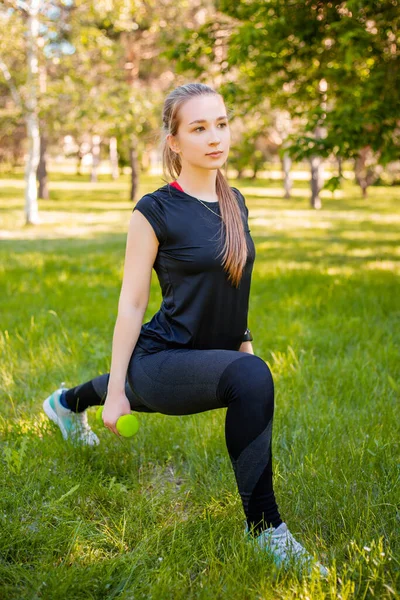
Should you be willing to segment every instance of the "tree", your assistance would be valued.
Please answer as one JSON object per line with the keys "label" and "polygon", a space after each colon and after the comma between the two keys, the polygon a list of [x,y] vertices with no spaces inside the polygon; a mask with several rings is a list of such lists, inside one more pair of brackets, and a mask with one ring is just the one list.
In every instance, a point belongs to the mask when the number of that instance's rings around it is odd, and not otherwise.
{"label": "tree", "polygon": [[[5,45],[9,45],[12,40],[6,35],[0,47],[0,68],[11,92],[14,101],[24,118],[26,126],[28,143],[28,149],[25,173],[25,212],[26,224],[39,224],[36,178],[40,157],[39,104],[39,55],[46,42],[54,22],[54,11],[59,15],[68,10],[63,3],[55,0],[3,0],[1,8],[1,18],[3,22],[10,25],[10,29],[16,28],[22,24],[25,37],[22,48],[26,58],[26,79],[23,91],[21,82],[18,87],[3,57]],[[41,33],[41,21],[43,21],[45,34]]]}
{"label": "tree", "polygon": [[[397,0],[377,3],[371,0],[351,0],[339,3],[308,0],[303,2],[275,0],[263,1],[220,0],[217,4],[218,13],[199,27],[187,29],[169,52],[169,56],[177,61],[177,67],[180,72],[193,72],[198,76],[219,71],[222,83],[219,89],[227,101],[252,110],[268,95],[272,107],[286,109],[299,128],[296,135],[288,138],[288,151],[294,159],[306,158],[314,162],[316,157],[323,158],[332,154],[343,159],[361,156],[367,145],[383,165],[397,157],[399,152],[399,96],[393,91],[400,88],[398,29],[400,14]],[[326,90],[320,90],[323,81]]]}
{"label": "tree", "polygon": [[[314,156],[328,157],[331,153],[344,159],[351,158],[361,160],[367,146],[381,164],[385,164],[399,155],[399,96],[394,91],[400,88],[399,49],[396,37],[400,22],[398,4],[395,0],[382,3],[354,0],[339,3],[307,1],[303,3],[273,1],[266,3],[234,4],[228,0],[222,0],[220,8],[232,16],[238,17],[243,21],[230,45],[230,62],[235,65],[238,61],[251,62],[252,68],[247,80],[250,92],[256,96],[261,92],[261,83],[267,79],[269,88],[273,90],[275,104],[288,107],[293,117],[299,117],[304,123],[303,134],[292,139],[292,156],[297,159]],[[325,135],[314,135],[322,125]],[[325,82],[325,88],[321,90],[321,82]],[[249,44],[243,44],[243,35]]]}

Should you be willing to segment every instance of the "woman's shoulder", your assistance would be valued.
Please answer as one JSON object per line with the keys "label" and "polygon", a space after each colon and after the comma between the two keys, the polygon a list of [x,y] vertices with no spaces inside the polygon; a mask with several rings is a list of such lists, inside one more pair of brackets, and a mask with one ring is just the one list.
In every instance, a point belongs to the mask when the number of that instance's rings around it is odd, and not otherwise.
{"label": "woman's shoulder", "polygon": [[141,206],[145,207],[150,206],[161,211],[165,211],[165,204],[168,197],[168,185],[164,185],[154,190],[147,192],[140,197],[135,206]]}
{"label": "woman's shoulder", "polygon": [[246,217],[247,220],[249,213],[249,212],[244,195],[242,194],[238,188],[231,186],[231,188],[234,192],[238,199],[241,210],[241,211],[245,213]]}
{"label": "woman's shoulder", "polygon": [[147,192],[141,196],[140,201],[144,198],[153,198],[159,200],[161,200],[165,194],[166,190],[167,192],[167,185],[158,188],[154,190]]}
{"label": "woman's shoulder", "polygon": [[142,198],[151,198],[159,204],[165,206],[168,200],[174,199],[175,193],[175,188],[168,184],[166,184],[154,190],[145,194]]}
{"label": "woman's shoulder", "polygon": [[244,197],[242,193],[241,193],[239,189],[233,186],[229,186],[231,187],[231,191],[232,189],[236,195],[237,196],[242,200],[244,201]]}
{"label": "woman's shoulder", "polygon": [[164,205],[158,193],[157,195],[158,190],[146,193],[138,200],[133,208],[133,211],[137,210],[144,215],[153,227],[155,231],[160,244],[165,242],[167,235],[167,231]]}
{"label": "woman's shoulder", "polygon": [[245,209],[247,214],[248,211],[248,209],[247,207],[245,198],[238,188],[231,186],[231,188],[234,192],[237,197],[238,197],[239,201]]}

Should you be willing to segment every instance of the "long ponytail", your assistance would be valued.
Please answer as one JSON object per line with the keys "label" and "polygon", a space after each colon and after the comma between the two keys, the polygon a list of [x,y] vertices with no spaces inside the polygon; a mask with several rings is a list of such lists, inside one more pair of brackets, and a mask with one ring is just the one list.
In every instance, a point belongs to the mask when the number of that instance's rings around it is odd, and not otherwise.
{"label": "long ponytail", "polygon": [[[228,275],[228,279],[235,287],[239,285],[247,259],[247,243],[238,198],[229,185],[221,170],[217,168],[216,191],[219,201],[222,220],[221,235],[221,242],[224,242],[221,253],[223,266]],[[179,110],[186,101],[196,96],[207,95],[221,95],[208,85],[196,82],[183,85],[176,88],[169,94],[164,103],[163,112],[163,128],[162,151],[163,175],[174,180],[179,176],[182,168],[180,156],[170,148],[166,140],[168,134],[176,135],[179,127]]]}

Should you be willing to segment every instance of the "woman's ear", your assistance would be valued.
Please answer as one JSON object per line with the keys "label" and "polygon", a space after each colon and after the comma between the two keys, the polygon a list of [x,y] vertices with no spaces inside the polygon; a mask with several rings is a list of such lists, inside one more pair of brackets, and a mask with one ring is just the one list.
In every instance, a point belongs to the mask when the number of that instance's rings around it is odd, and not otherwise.
{"label": "woman's ear", "polygon": [[174,152],[179,153],[180,151],[178,146],[176,142],[176,138],[172,134],[168,134],[166,138],[168,144],[170,149]]}

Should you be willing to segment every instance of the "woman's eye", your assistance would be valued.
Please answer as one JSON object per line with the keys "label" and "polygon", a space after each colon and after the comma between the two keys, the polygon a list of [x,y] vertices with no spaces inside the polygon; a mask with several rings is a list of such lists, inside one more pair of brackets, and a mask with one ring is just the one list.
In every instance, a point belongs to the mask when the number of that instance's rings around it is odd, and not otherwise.
{"label": "woman's eye", "polygon": [[[201,126],[197,128],[193,131],[197,131],[201,129],[204,129],[204,127],[201,127]],[[220,123],[220,125],[222,125],[224,127],[228,126],[227,125],[227,123]]]}

